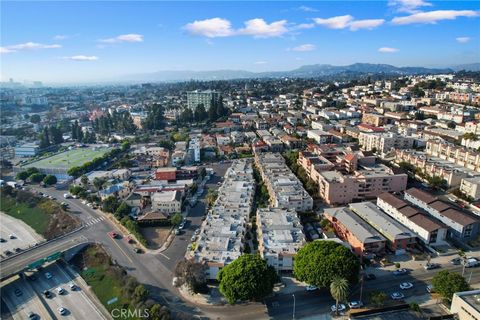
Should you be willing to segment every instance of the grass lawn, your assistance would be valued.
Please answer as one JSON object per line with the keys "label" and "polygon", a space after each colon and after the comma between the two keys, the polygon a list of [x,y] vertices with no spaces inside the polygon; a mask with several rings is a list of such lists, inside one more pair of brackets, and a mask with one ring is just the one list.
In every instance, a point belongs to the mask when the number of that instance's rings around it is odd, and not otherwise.
{"label": "grass lawn", "polygon": [[55,169],[55,168],[67,170],[71,168],[80,166],[85,163],[94,159],[102,156],[111,150],[111,148],[97,148],[93,150],[92,148],[79,148],[60,153],[44,159],[30,163],[23,168],[35,167],[40,168],[44,168]]}
{"label": "grass lawn", "polygon": [[30,208],[27,204],[23,203],[17,203],[15,199],[5,196],[2,193],[0,206],[0,210],[9,215],[13,217],[21,220],[34,229],[39,235],[44,235],[49,223],[52,216],[41,209],[37,207]]}

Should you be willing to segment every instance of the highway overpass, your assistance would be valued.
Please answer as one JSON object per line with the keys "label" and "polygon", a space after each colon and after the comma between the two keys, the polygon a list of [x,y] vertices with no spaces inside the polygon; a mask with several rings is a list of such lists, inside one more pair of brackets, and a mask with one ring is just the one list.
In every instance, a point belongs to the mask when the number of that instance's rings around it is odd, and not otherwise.
{"label": "highway overpass", "polygon": [[39,266],[46,262],[53,261],[61,257],[63,253],[77,246],[90,242],[85,236],[74,232],[61,238],[52,240],[44,243],[20,253],[0,261],[0,280],[2,281],[9,277],[27,269]]}

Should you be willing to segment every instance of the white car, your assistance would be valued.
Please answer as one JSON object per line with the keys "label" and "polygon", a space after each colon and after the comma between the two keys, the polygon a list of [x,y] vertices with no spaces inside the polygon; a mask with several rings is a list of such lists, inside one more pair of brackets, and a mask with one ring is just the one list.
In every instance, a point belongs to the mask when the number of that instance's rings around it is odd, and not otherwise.
{"label": "white car", "polygon": [[65,315],[67,313],[67,309],[66,309],[63,307],[58,307],[57,309],[60,314],[61,315]]}
{"label": "white car", "polygon": [[74,282],[70,282],[72,283],[69,283],[69,286],[71,290],[75,290],[76,288],[76,284]]}
{"label": "white car", "polygon": [[46,272],[44,275],[46,279],[50,279],[54,276],[49,272]]}
{"label": "white car", "polygon": [[358,309],[362,307],[363,307],[363,303],[360,301],[352,301],[348,303],[349,308],[352,309]]}
{"label": "white car", "polygon": [[60,295],[61,295],[65,293],[65,289],[61,288],[63,287],[58,287],[56,290],[56,292]]}
{"label": "white car", "polygon": [[405,282],[400,284],[400,289],[405,290],[413,288],[413,284],[409,282]]}
{"label": "white car", "polygon": [[[342,312],[346,310],[346,306],[343,304],[338,304],[338,312]],[[331,311],[333,312],[337,312],[337,307],[336,305],[332,305],[331,307]]]}
{"label": "white car", "polygon": [[318,289],[316,286],[312,285],[309,285],[305,287],[306,291],[314,291]]}
{"label": "white car", "polygon": [[391,294],[391,298],[394,300],[400,300],[404,298],[405,297],[402,293],[398,292],[395,292]]}

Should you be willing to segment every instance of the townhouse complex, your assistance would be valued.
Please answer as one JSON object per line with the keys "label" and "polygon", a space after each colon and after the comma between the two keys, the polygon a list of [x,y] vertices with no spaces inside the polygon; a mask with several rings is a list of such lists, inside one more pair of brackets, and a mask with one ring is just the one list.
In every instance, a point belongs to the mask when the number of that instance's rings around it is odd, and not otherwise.
{"label": "townhouse complex", "polygon": [[268,152],[259,152],[255,154],[255,162],[259,170],[263,180],[268,190],[270,198],[270,203],[271,207],[294,210],[298,212],[303,212],[312,210],[313,206],[313,199],[304,188],[302,184],[296,176],[290,169],[285,162],[285,160],[281,154]]}
{"label": "townhouse complex", "polygon": [[195,261],[203,263],[207,266],[206,273],[207,278],[211,280],[215,280],[220,270],[225,266],[233,261],[241,255],[244,249],[244,237],[250,213],[252,209],[255,187],[252,164],[251,159],[244,159],[240,160],[235,160],[225,174],[225,179],[218,192],[218,196],[213,206],[201,226],[195,250],[193,254]]}
{"label": "townhouse complex", "polygon": [[289,271],[293,270],[293,263],[294,257],[298,251],[305,243],[305,237],[303,233],[303,228],[295,211],[279,208],[259,208],[256,215],[258,246],[258,251],[265,260],[278,271]]}
{"label": "townhouse complex", "polygon": [[363,150],[369,151],[374,150],[382,155],[389,153],[394,150],[403,149],[408,149],[412,148],[414,141],[414,137],[403,136],[392,132],[382,133],[369,133],[361,132],[358,137],[359,141],[359,145],[361,145]]}

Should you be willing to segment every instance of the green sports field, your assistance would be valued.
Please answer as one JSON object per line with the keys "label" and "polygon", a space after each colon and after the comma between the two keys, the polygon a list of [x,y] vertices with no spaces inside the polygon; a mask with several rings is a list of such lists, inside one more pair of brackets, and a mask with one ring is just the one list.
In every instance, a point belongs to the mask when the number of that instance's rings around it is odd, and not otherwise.
{"label": "green sports field", "polygon": [[40,168],[45,169],[60,169],[67,170],[71,168],[80,166],[85,163],[94,159],[102,156],[111,150],[111,148],[97,148],[93,151],[92,148],[81,148],[75,149],[60,153],[50,157],[36,161],[24,166],[25,168],[32,167]]}

